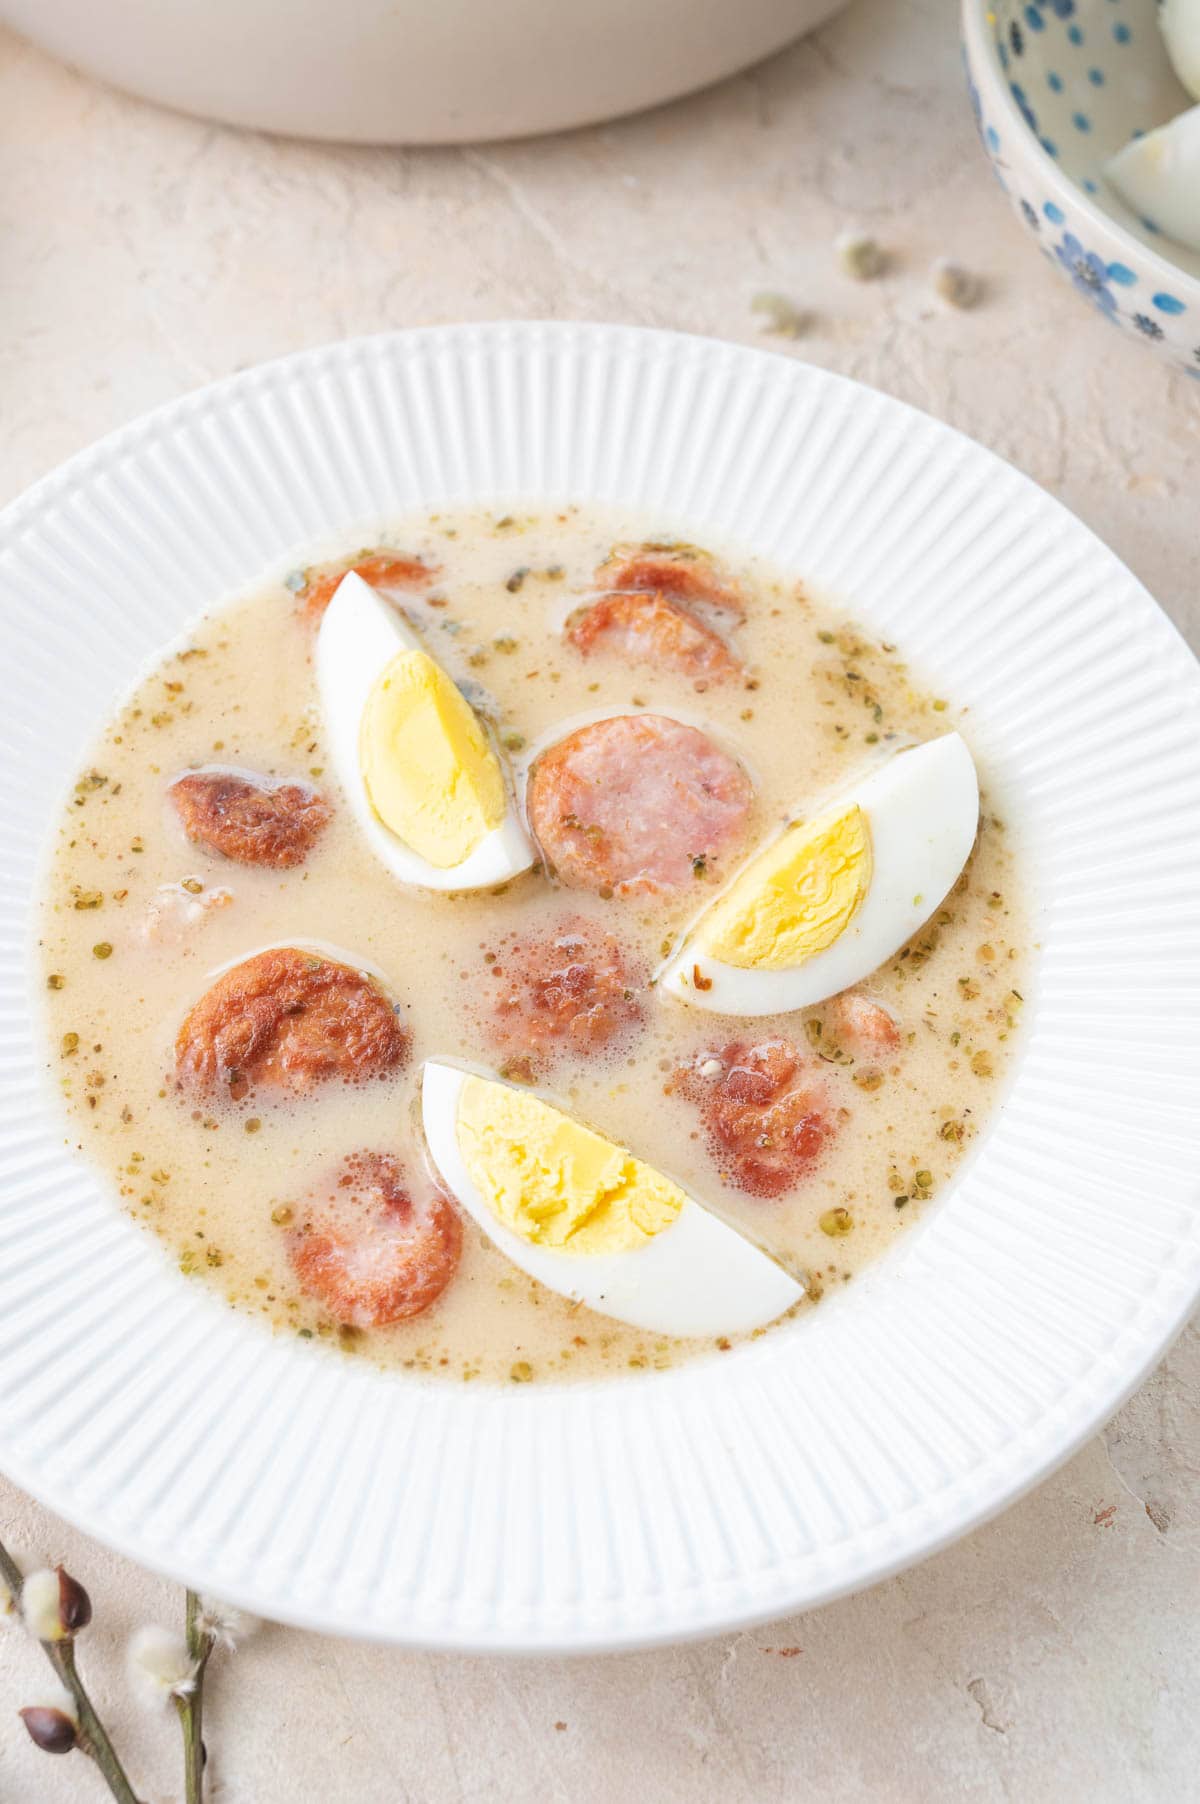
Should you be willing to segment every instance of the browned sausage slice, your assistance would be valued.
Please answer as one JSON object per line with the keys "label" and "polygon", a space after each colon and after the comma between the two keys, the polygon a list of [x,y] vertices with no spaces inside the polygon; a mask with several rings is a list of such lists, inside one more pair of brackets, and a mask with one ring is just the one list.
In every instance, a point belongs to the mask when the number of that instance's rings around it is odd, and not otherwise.
{"label": "browned sausage slice", "polygon": [[229,770],[204,770],[184,774],[170,785],[167,793],[180,818],[189,840],[238,863],[281,869],[303,864],[333,814],[329,803],[307,784],[280,782]]}
{"label": "browned sausage slice", "polygon": [[688,676],[701,683],[718,682],[739,675],[741,667],[720,635],[661,592],[627,591],[605,595],[570,617],[566,629],[567,640],[585,656],[607,650],[629,661],[649,664]]}
{"label": "browned sausage slice", "polygon": [[292,947],[277,947],[256,954],[221,974],[187,1015],[176,1037],[176,1073],[182,1084],[210,1091],[223,1090],[236,1101],[258,1088],[298,1096],[327,1081],[354,1083],[386,1074],[405,1063],[410,1035],[398,1019],[393,1005],[375,980],[334,959]]}
{"label": "browned sausage slice", "polygon": [[657,591],[677,600],[706,603],[740,618],[746,612],[746,597],[741,584],[709,553],[697,547],[683,544],[650,543],[615,547],[596,572],[596,587],[605,590]]}
{"label": "browned sausage slice", "polygon": [[360,1152],[350,1156],[304,1200],[287,1245],[290,1259],[303,1291],[318,1300],[338,1323],[360,1327],[380,1326],[421,1314],[441,1295],[456,1274],[462,1246],[461,1218],[449,1198],[420,1175],[409,1175],[394,1156],[379,1152]]}
{"label": "browned sausage slice", "polygon": [[319,621],[343,577],[352,570],[372,587],[385,592],[410,593],[426,589],[438,574],[437,568],[417,558],[404,557],[388,551],[363,552],[356,560],[343,560],[306,569],[304,585],[295,592],[306,619],[314,625]]}
{"label": "browned sausage slice", "polygon": [[490,1037],[503,1060],[501,1074],[529,1081],[565,1054],[588,1055],[614,1045],[627,1036],[641,1020],[642,1008],[638,993],[645,985],[645,973],[633,969],[618,939],[584,918],[571,917],[542,932],[504,942],[486,964],[484,1000],[488,1007]]}
{"label": "browned sausage slice", "polygon": [[698,729],[660,715],[613,716],[578,728],[553,745],[537,759],[528,778],[527,801],[530,824],[552,869],[566,885],[622,896],[673,892],[715,874],[743,839],[752,800],[751,783],[741,766]]}
{"label": "browned sausage slice", "polygon": [[901,1031],[893,1015],[882,1005],[857,990],[848,990],[833,998],[825,1010],[826,1021],[834,1038],[860,1055],[881,1057],[896,1052],[901,1044]]}
{"label": "browned sausage slice", "polygon": [[797,1186],[813,1168],[837,1127],[826,1086],[814,1062],[806,1059],[791,1041],[781,1037],[750,1044],[739,1040],[704,1052],[675,1073],[671,1088],[697,1105],[708,1135],[710,1150],[724,1180],[747,1194],[774,1199]]}

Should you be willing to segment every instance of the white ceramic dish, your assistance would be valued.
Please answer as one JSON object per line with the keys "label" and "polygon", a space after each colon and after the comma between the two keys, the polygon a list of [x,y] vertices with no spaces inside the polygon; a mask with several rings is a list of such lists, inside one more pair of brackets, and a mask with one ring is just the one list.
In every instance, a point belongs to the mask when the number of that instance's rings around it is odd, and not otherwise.
{"label": "white ceramic dish", "polygon": [[0,0],[0,17],[48,50],[112,84],[181,110],[287,135],[372,143],[440,143],[511,137],[583,125],[672,99],[757,61],[827,19],[845,0],[308,0],[82,0]]}
{"label": "white ceramic dish", "polygon": [[[276,1617],[350,1635],[472,1649],[570,1650],[656,1643],[778,1615],[869,1583],[941,1546],[1033,1485],[1099,1425],[1158,1358],[1200,1289],[1200,669],[1143,589],[1095,538],[1041,490],[976,445],[888,398],[795,361],[708,341],[601,326],[526,325],[433,329],[336,346],[256,369],[162,409],[73,460],[0,517],[0,581],[8,646],[0,678],[5,825],[0,946],[0,1465],[17,1483],[130,1556]],[[422,1387],[266,1334],[180,1277],[64,1147],[60,1118],[39,1077],[38,983],[28,956],[29,910],[47,830],[90,739],[139,668],[200,609],[343,529],[350,544],[404,510],[441,501],[555,497],[648,505],[669,522],[755,546],[906,648],[948,694],[970,704],[969,736],[1025,849],[1043,949],[1027,1043],[1004,1110],[946,1199],[896,1255],[805,1319],[721,1360],[617,1384],[505,1391]]]}

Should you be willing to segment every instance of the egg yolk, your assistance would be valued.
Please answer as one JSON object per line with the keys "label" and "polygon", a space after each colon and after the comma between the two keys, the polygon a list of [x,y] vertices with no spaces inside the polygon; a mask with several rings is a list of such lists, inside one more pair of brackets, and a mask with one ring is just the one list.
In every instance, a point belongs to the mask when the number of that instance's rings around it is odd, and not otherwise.
{"label": "egg yolk", "polygon": [[468,1076],[461,1090],[456,1123],[458,1146],[471,1179],[503,1225],[531,1243],[579,1254],[612,1254],[634,1250],[674,1223],[686,1199],[682,1191],[633,1155],[530,1094],[487,1080]]}
{"label": "egg yolk", "polygon": [[500,768],[475,714],[445,671],[421,649],[400,651],[378,675],[365,704],[360,725],[359,752],[362,774],[370,804],[383,823],[427,863],[444,870],[461,864],[487,834],[501,823],[505,812],[505,792]]}
{"label": "egg yolk", "polygon": [[704,951],[716,961],[736,968],[781,969],[798,966],[833,944],[850,924],[866,896],[872,877],[872,853],[868,820],[856,804],[835,815],[792,825],[752,861],[704,918],[699,936]]}

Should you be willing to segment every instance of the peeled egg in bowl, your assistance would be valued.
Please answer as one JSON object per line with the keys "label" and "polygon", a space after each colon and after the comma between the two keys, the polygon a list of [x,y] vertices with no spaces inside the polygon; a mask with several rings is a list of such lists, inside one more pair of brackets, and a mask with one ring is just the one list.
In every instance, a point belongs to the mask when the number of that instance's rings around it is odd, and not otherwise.
{"label": "peeled egg in bowl", "polygon": [[[1156,229],[1187,248],[1200,252],[1200,105],[1196,105],[1158,129],[1135,138],[1105,166],[1105,177],[1123,201]],[[1196,30],[1200,36],[1200,12]]]}
{"label": "peeled egg in bowl", "polygon": [[432,889],[458,892],[505,883],[535,862],[535,852],[521,822],[500,761],[473,709],[398,611],[353,572],[341,581],[322,618],[315,649],[316,673],[331,762],[369,845],[401,882]]}
{"label": "peeled egg in bowl", "polygon": [[444,1185],[510,1262],[547,1287],[598,1312],[644,1330],[674,1336],[713,1336],[751,1331],[778,1318],[803,1297],[803,1288],[783,1268],[661,1173],[529,1090],[430,1059],[423,1067],[421,1086],[422,1121],[429,1154]]}
{"label": "peeled egg in bowl", "polygon": [[[1195,252],[1200,252],[1200,108],[1197,104],[1148,130],[1140,126],[1127,144],[1105,164],[1104,177],[1119,197],[1150,229]],[[1179,82],[1192,99],[1200,102],[1200,0],[1159,0],[1158,21],[1165,47]]]}
{"label": "peeled egg in bowl", "polygon": [[979,796],[974,760],[960,734],[954,733],[895,752],[806,818],[795,819],[768,841],[699,917],[659,974],[662,991],[715,1013],[760,1016],[813,1006],[865,979],[923,925],[953,887],[971,851],[978,826]]}
{"label": "peeled egg in bowl", "polygon": [[1168,53],[1179,81],[1193,98],[1200,101],[1200,0],[1159,0],[1159,22]]}
{"label": "peeled egg in bowl", "polygon": [[[1188,247],[1187,135],[1167,128],[1200,97],[1189,93],[1186,71],[1193,72],[1195,0],[1081,0],[1032,6],[1025,0],[962,0],[963,39],[972,107],[982,143],[1028,241],[1070,285],[1080,305],[1088,304],[1131,340],[1194,377],[1200,297],[1200,248]],[[1124,154],[1158,133],[1154,146]]]}

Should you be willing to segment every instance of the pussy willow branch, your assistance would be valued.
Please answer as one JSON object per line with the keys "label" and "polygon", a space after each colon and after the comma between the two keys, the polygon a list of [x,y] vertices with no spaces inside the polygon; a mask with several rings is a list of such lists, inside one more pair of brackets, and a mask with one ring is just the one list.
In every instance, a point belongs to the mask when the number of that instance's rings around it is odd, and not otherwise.
{"label": "pussy willow branch", "polygon": [[188,1590],[186,1601],[186,1642],[189,1655],[194,1664],[193,1688],[190,1693],[175,1700],[184,1742],[185,1804],[203,1804],[205,1755],[203,1736],[203,1688],[206,1668],[216,1640],[202,1625],[200,1601],[195,1592]]}
{"label": "pussy willow branch", "polygon": [[[73,1638],[68,1637],[60,1642],[39,1642],[51,1665],[71,1695],[78,1723],[77,1748],[93,1761],[118,1804],[141,1804],[128,1778],[104,1727],[92,1704],[76,1666]],[[4,1546],[0,1542],[0,1574],[19,1608],[24,1581],[22,1572]]]}

